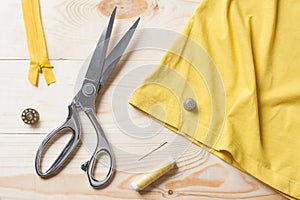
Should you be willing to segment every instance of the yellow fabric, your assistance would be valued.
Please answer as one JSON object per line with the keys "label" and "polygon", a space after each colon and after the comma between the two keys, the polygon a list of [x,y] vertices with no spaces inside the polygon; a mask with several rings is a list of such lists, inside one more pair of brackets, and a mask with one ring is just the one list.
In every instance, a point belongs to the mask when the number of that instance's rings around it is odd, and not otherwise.
{"label": "yellow fabric", "polygon": [[[162,59],[160,64],[157,68],[134,93],[130,100],[130,104],[162,121],[169,128],[185,136],[201,146],[209,148],[214,154],[272,187],[291,199],[300,197],[300,158],[298,154],[300,150],[300,18],[300,0],[294,0],[221,0],[204,0],[187,24],[182,36],[177,39],[174,44]],[[191,97],[197,102],[197,109],[191,112],[184,109],[182,105],[185,99]],[[159,104],[163,110],[149,112],[153,106]]]}
{"label": "yellow fabric", "polygon": [[39,73],[43,73],[46,81],[48,85],[56,81],[54,75],[52,71],[53,66],[49,63],[46,45],[43,30],[40,13],[40,9],[39,0],[22,0],[22,4],[24,20],[26,31],[27,40],[29,53],[30,53],[30,66],[28,75],[28,79],[33,85],[37,86]]}

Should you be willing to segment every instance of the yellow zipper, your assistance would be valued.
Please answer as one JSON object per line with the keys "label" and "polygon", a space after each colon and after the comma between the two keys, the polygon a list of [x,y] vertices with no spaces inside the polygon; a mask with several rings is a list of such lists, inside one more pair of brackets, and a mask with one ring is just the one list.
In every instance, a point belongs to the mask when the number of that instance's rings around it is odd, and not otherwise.
{"label": "yellow zipper", "polygon": [[26,32],[28,48],[30,56],[30,66],[28,74],[28,79],[33,85],[38,86],[38,81],[39,73],[43,73],[47,84],[49,85],[56,81],[52,70],[53,66],[49,62],[46,44],[43,30],[40,12],[40,7],[39,0],[22,0],[22,4],[24,20]]}

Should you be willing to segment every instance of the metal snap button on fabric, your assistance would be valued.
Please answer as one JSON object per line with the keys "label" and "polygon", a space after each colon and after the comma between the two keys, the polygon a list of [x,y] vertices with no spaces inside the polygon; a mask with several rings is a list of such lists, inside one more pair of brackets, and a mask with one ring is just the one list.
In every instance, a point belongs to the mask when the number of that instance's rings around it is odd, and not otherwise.
{"label": "metal snap button on fabric", "polygon": [[26,108],[28,109],[25,109],[22,113],[21,117],[24,123],[31,125],[32,124],[36,124],[34,123],[38,122],[39,118],[39,114],[36,110],[31,108]]}
{"label": "metal snap button on fabric", "polygon": [[195,100],[191,98],[187,98],[187,100],[186,98],[183,105],[184,107],[187,111],[191,111],[195,109],[196,108],[196,104]]}

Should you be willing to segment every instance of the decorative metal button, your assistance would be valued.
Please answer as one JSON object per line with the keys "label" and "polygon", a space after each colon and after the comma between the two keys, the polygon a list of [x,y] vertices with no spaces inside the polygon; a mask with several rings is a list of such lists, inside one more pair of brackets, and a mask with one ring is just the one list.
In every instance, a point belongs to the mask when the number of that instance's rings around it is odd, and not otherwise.
{"label": "decorative metal button", "polygon": [[31,108],[29,108],[25,109],[22,113],[22,116],[21,116],[24,123],[32,125],[30,124],[36,124],[34,123],[38,122],[39,118],[39,114],[36,110]]}
{"label": "decorative metal button", "polygon": [[183,107],[184,105],[184,107],[187,111],[191,111],[195,109],[196,108],[196,104],[195,100],[191,98],[187,98],[184,102]]}

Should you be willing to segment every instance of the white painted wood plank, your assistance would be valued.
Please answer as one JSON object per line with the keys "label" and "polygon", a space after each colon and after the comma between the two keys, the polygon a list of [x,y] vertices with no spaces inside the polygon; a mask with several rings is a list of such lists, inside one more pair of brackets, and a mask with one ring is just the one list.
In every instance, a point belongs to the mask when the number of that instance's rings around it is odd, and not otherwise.
{"label": "white painted wood plank", "polygon": [[[93,49],[104,26],[108,19],[99,8],[100,1],[86,0],[69,1],[61,0],[40,0],[43,25],[50,59],[85,59]],[[0,33],[0,59],[24,59],[29,58],[27,47],[25,31],[22,12],[21,0],[0,1],[0,11],[1,15],[0,22],[2,29]],[[141,15],[141,21],[138,28],[141,30],[145,28],[158,28],[162,30],[171,30],[177,32],[181,32],[185,24],[196,8],[200,1],[195,2],[191,1],[169,0],[159,1],[157,6],[150,6],[155,0],[148,2],[149,6]],[[137,17],[133,17],[116,20],[115,28],[113,35],[118,35],[118,33],[124,33]],[[125,7],[134,4],[124,4]],[[147,58],[146,54],[141,54],[139,58],[143,55]]]}
{"label": "white painted wood plank", "polygon": [[[168,198],[203,199],[249,199],[274,200],[285,199],[272,190],[249,176],[242,173],[202,150],[185,139],[156,123],[152,123],[150,119],[129,106],[127,102],[130,95],[141,82],[155,67],[163,54],[181,31],[201,0],[191,0],[187,1],[177,0],[148,0],[149,6],[141,12],[141,22],[128,50],[133,53],[124,56],[119,66],[123,66],[119,73],[115,73],[115,77],[109,80],[110,84],[96,105],[97,117],[103,128],[116,154],[117,172],[112,184],[103,190],[94,190],[89,186],[86,176],[80,169],[80,165],[89,158],[95,144],[95,136],[85,117],[82,121],[84,136],[77,152],[60,174],[50,179],[40,179],[34,172],[34,156],[38,146],[47,133],[57,126],[67,117],[67,106],[74,94],[74,88],[78,73],[83,74],[81,67],[85,60],[93,49],[101,31],[107,21],[107,11],[101,10],[100,6],[106,0],[79,0],[75,1],[63,0],[41,0],[41,11],[49,55],[51,62],[55,67],[54,71],[58,82],[48,87],[41,76],[38,89],[27,82],[27,72],[29,63],[24,25],[20,0],[0,1],[0,24],[2,28],[0,35],[0,96],[0,199],[109,199],[118,199],[122,198],[133,199],[161,199]],[[178,169],[168,174],[141,193],[134,192],[129,183],[141,172],[146,171],[170,154],[178,158]],[[132,11],[136,5],[128,1],[113,1],[124,7],[116,22],[113,35],[116,39],[133,23],[137,16],[128,16],[124,10]],[[41,113],[41,119],[39,125],[32,127],[24,124],[20,117],[22,110],[27,107],[34,107]],[[65,144],[59,140],[47,153],[50,159],[45,161],[44,165],[49,165],[51,160],[55,158],[58,148]],[[138,163],[139,158],[165,141],[169,144]],[[160,36],[167,31],[171,31],[168,40]],[[153,30],[159,30],[158,34],[153,34]]]}
{"label": "white painted wood plank", "polygon": [[[82,77],[86,71],[81,70],[84,61],[53,61],[55,75],[58,81],[48,87],[45,82],[41,73],[40,76],[39,88],[30,84],[27,79],[28,61],[0,61],[0,69],[4,72],[0,74],[0,87],[1,97],[0,101],[1,105],[0,114],[0,133],[4,133],[8,131],[15,133],[43,133],[47,132],[55,127],[65,119],[67,114],[67,106],[71,101],[75,93],[76,83],[79,79],[77,78],[80,71]],[[96,110],[99,120],[110,127],[114,124],[115,120],[113,116],[115,112],[112,107],[113,95],[119,98],[123,107],[128,107],[133,112],[135,112],[133,108],[129,107],[128,100],[131,94],[134,90],[141,83],[145,76],[153,70],[156,65],[155,62],[144,67],[144,62],[140,61],[128,61],[126,62],[121,62],[119,66],[121,69],[119,73],[115,73],[115,77],[108,79],[110,83],[113,79],[113,84],[109,83],[102,97],[97,103]],[[40,122],[38,126],[28,126],[21,121],[21,112],[27,107],[32,107],[36,109],[40,112]],[[141,74],[134,68],[139,68],[146,73]],[[116,91],[122,92],[117,95]],[[127,112],[127,109],[120,113]],[[129,120],[129,115],[128,118],[123,120]],[[115,125],[114,129],[118,128]]]}
{"label": "white painted wood plank", "polygon": [[[0,161],[1,165],[0,176],[0,195],[1,199],[51,199],[55,198],[64,199],[118,199],[122,198],[131,199],[160,199],[171,198],[200,199],[204,200],[209,199],[228,199],[233,198],[238,199],[279,200],[284,199],[279,195],[254,179],[242,173],[226,164],[215,157],[202,151],[199,147],[192,145],[177,161],[178,168],[172,171],[146,189],[145,192],[139,193],[133,190],[130,185],[130,182],[139,176],[133,171],[126,171],[118,169],[110,185],[104,189],[100,190],[95,190],[90,187],[85,173],[81,171],[80,166],[90,155],[85,148],[81,147],[63,170],[57,175],[49,179],[41,179],[35,174],[33,166],[35,152],[37,146],[44,135],[31,134],[21,138],[18,134],[0,134]],[[136,171],[140,171],[139,166],[132,166]],[[155,159],[159,162],[159,157]],[[128,165],[131,165],[129,160]]]}

